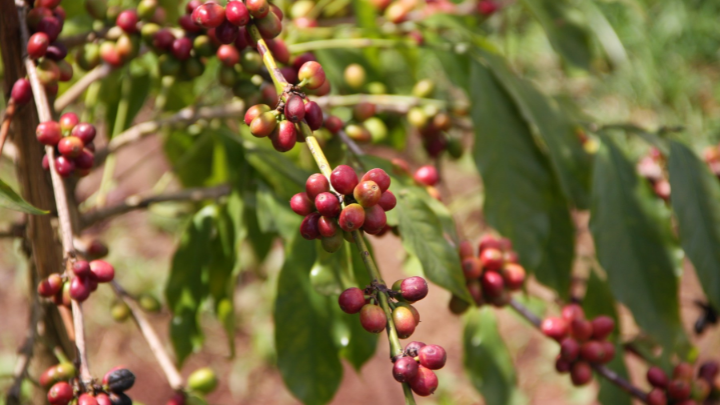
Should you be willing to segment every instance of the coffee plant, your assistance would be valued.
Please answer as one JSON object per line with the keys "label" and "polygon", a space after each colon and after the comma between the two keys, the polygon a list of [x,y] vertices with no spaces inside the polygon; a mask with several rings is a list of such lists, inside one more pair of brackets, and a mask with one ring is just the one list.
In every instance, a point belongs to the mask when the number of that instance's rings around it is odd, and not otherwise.
{"label": "coffee plant", "polygon": [[[13,238],[27,263],[29,323],[12,372],[0,379],[7,387],[4,404],[119,405],[139,403],[147,392],[162,392],[167,405],[222,403],[217,391],[238,382],[197,359],[207,335],[209,312],[227,335],[229,362],[239,362],[235,346],[240,323],[238,286],[252,276],[273,293],[252,306],[272,306],[273,337],[270,356],[290,394],[303,404],[330,404],[340,386],[346,361],[359,373],[381,344],[389,348],[384,378],[399,382],[396,391],[381,393],[394,403],[416,404],[416,395],[448,403],[459,383],[445,373],[446,367],[463,368],[486,404],[533,403],[517,389],[518,375],[533,370],[513,366],[512,348],[506,343],[496,318],[512,311],[554,348],[542,361],[578,387],[596,382],[599,404],[720,404],[717,353],[698,350],[696,337],[716,325],[720,293],[720,150],[707,144],[701,161],[680,127],[666,126],[653,130],[583,111],[584,92],[571,101],[526,78],[541,67],[517,67],[512,44],[525,42],[523,28],[529,19],[542,29],[564,80],[584,75],[613,77],[630,58],[608,17],[621,6],[601,7],[593,1],[405,0],[183,0],[0,0],[0,44],[5,101],[0,134],[2,157],[14,162],[16,178],[0,182],[0,206],[24,214],[9,222],[4,237]],[[171,214],[179,234],[160,299],[134,282],[122,246],[104,243],[99,231],[117,216],[170,203],[182,206]],[[96,332],[86,333],[101,296],[114,295],[108,314],[118,323],[132,319],[146,343],[165,379],[161,389],[119,358],[95,359]],[[122,150],[141,154],[153,134],[163,151],[149,149],[131,167],[158,160],[170,167],[149,193],[118,198]],[[465,330],[442,329],[462,342],[462,351],[413,339],[438,327],[422,312],[444,293],[450,300],[438,310],[461,318]],[[408,275],[390,284],[382,275],[390,265],[377,261],[372,248],[396,241]],[[681,320],[681,307],[688,298],[702,311],[691,332]],[[695,297],[680,297],[682,273],[696,273],[700,286]],[[469,167],[481,177],[481,190],[457,176]],[[268,276],[257,269],[276,260],[282,250],[280,271]],[[169,314],[166,331],[158,332],[157,313]],[[95,364],[116,363],[104,373]],[[104,335],[118,325],[102,324]]]}

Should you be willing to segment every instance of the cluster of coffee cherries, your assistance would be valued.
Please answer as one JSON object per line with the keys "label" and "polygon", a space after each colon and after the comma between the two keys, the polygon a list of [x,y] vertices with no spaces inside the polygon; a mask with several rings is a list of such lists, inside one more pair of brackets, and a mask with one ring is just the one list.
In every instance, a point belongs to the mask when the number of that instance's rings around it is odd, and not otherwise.
{"label": "cluster of coffee cherries", "polygon": [[102,384],[92,383],[85,387],[84,393],[81,389],[81,385],[75,376],[75,368],[69,363],[62,363],[45,371],[42,375],[40,381],[44,387],[51,385],[47,395],[48,402],[52,405],[66,405],[70,404],[83,405],[132,405],[132,399],[124,393],[134,385],[135,376],[131,371],[122,367],[116,367],[107,372],[102,380]]}
{"label": "cluster of coffee cherries", "polygon": [[[58,121],[48,121],[40,123],[36,129],[36,136],[39,142],[45,145],[52,146],[56,149],[54,164],[57,173],[63,177],[68,177],[74,174],[80,177],[88,175],[94,164],[94,146],[93,141],[96,135],[96,128],[91,123],[81,123],[75,113],[64,113]],[[42,165],[47,170],[50,166],[47,154],[43,159]]]}
{"label": "cluster of coffee cherries", "polygon": [[561,373],[569,373],[574,386],[580,386],[588,384],[592,378],[592,365],[609,363],[615,355],[615,345],[607,339],[614,329],[615,323],[613,319],[603,315],[590,320],[586,319],[583,309],[578,304],[568,304],[562,308],[561,317],[549,317],[543,320],[540,327],[544,334],[560,343],[560,353],[557,357],[555,365],[557,371]]}
{"label": "cluster of coffee cherries", "polygon": [[[719,393],[715,384],[715,380],[720,369],[718,363],[714,361],[707,361],[700,366],[694,379],[693,365],[686,363],[680,363],[674,367],[671,380],[661,368],[654,366],[649,368],[646,375],[647,380],[653,387],[647,397],[647,405],[696,405],[706,403],[716,403]],[[710,398],[712,402],[705,402]]]}
{"label": "cluster of coffee cherries", "polygon": [[651,148],[648,153],[648,154],[641,158],[637,164],[637,171],[640,176],[648,180],[656,196],[666,201],[669,201],[671,190],[670,184],[667,176],[663,168],[665,164],[665,159],[661,152],[656,148]]}
{"label": "cluster of coffee cherries", "polygon": [[440,345],[427,345],[423,342],[413,341],[407,345],[402,355],[394,360],[393,371],[393,376],[397,382],[408,383],[415,394],[422,396],[429,396],[437,389],[439,381],[433,370],[441,369],[445,365],[447,357],[446,352]]}
{"label": "cluster of coffee cherries", "polygon": [[[300,225],[300,233],[306,239],[310,240],[321,238],[323,247],[330,252],[335,252],[342,246],[343,232],[349,233],[361,229],[370,234],[381,235],[388,231],[386,212],[393,209],[397,202],[393,193],[389,190],[391,179],[383,169],[375,168],[365,173],[360,180],[352,168],[345,165],[339,165],[332,172],[329,181],[324,175],[317,173],[310,176],[306,182],[305,191],[294,195],[290,201],[290,207],[297,214],[305,217]],[[347,240],[352,240],[352,236],[346,235]],[[331,192],[330,185],[335,192]]]}
{"label": "cluster of coffee cherries", "polygon": [[68,52],[64,44],[57,41],[62,30],[66,16],[64,9],[60,6],[61,0],[35,0],[35,7],[28,11],[26,18],[27,26],[33,33],[28,40],[26,49],[29,57],[37,62],[36,70],[38,78],[45,88],[48,94],[55,95],[58,91],[58,82],[65,82],[71,80],[73,76],[73,66],[65,60]]}
{"label": "cluster of coffee cherries", "polygon": [[50,276],[40,282],[37,289],[39,295],[48,298],[52,298],[56,305],[70,306],[71,299],[81,302],[85,301],[89,297],[92,292],[96,290],[99,283],[104,283],[111,282],[114,278],[115,272],[113,266],[102,260],[97,260],[89,261],[79,260],[72,264],[73,275],[71,279],[56,273],[51,274]]}
{"label": "cluster of coffee cherries", "polygon": [[[452,119],[449,112],[441,110],[433,104],[425,104],[410,108],[407,114],[408,123],[419,133],[426,151],[431,158],[436,158],[446,151],[450,157],[456,159],[462,156],[463,150],[462,144],[458,138],[451,136],[447,133],[452,127]],[[414,87],[412,94],[416,97],[427,98],[433,95],[435,85],[433,81],[429,79],[424,79],[417,82]]]}
{"label": "cluster of coffee cherries", "polygon": [[[479,243],[477,257],[471,243],[467,241],[460,242],[459,251],[462,268],[468,290],[473,299],[476,306],[480,306],[487,303],[497,306],[502,306],[508,303],[511,292],[521,289],[524,282],[526,273],[524,268],[517,261],[517,255],[512,249],[512,244],[509,239],[496,236],[492,234],[484,234]],[[471,305],[454,295],[450,300],[449,307],[452,312],[458,314],[465,312]]]}

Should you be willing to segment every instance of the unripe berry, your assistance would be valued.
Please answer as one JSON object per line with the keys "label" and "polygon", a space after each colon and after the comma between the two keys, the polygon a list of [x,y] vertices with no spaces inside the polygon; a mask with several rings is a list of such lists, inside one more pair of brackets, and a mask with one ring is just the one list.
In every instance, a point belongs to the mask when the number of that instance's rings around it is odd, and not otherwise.
{"label": "unripe berry", "polygon": [[411,336],[415,330],[417,322],[412,312],[408,307],[398,306],[393,310],[392,315],[393,321],[395,325],[398,336],[401,339],[405,339]]}
{"label": "unripe berry", "polygon": [[403,279],[400,283],[400,288],[399,292],[404,299],[410,302],[415,302],[420,300],[426,297],[428,293],[428,285],[426,281],[423,277],[415,276]]}
{"label": "unripe berry", "polygon": [[58,144],[58,151],[63,155],[69,158],[75,158],[79,156],[82,152],[84,147],[83,142],[79,138],[72,136],[68,136],[60,140]]}
{"label": "unripe berry", "polygon": [[315,208],[312,201],[308,197],[306,193],[302,192],[296,194],[291,198],[290,202],[290,206],[293,211],[297,214],[302,216],[306,216],[313,212]]}
{"label": "unripe berry", "polygon": [[339,219],[339,225],[344,231],[348,232],[352,232],[362,227],[365,221],[365,212],[362,206],[358,204],[354,203],[348,205],[341,211]]}
{"label": "unripe berry", "polygon": [[308,61],[302,65],[298,72],[298,79],[301,81],[305,81],[305,86],[309,89],[317,89],[325,83],[326,79],[325,73],[322,67],[318,62],[312,61]]}
{"label": "unripe berry", "polygon": [[138,31],[137,26],[139,19],[137,12],[134,10],[126,10],[121,12],[118,16],[116,20],[116,25],[121,28],[125,32],[130,34],[134,33]]}
{"label": "unripe berry", "polygon": [[53,273],[45,279],[41,281],[38,285],[38,294],[44,297],[51,297],[56,294],[62,289],[63,283],[61,276],[57,273]]}
{"label": "unripe berry", "polygon": [[575,340],[571,338],[566,338],[562,340],[561,345],[560,358],[566,361],[571,362],[576,360],[580,352],[580,344]]}
{"label": "unripe berry", "polygon": [[288,97],[285,107],[284,112],[287,119],[294,123],[298,123],[304,119],[305,111],[305,107],[302,98],[295,94],[293,94]]}
{"label": "unripe berry", "polygon": [[250,125],[252,121],[260,115],[271,110],[270,106],[263,104],[256,104],[251,107],[247,110],[245,114],[244,119],[245,124]]}
{"label": "unripe berry", "polygon": [[316,196],[315,201],[315,206],[320,214],[327,217],[337,217],[341,211],[341,207],[340,203],[335,195],[329,192],[322,192]]}
{"label": "unripe berry", "polygon": [[450,129],[452,124],[450,116],[446,113],[442,112],[433,117],[433,126],[442,131],[446,131]]}
{"label": "unripe berry", "polygon": [[69,132],[79,123],[79,119],[75,113],[65,113],[60,117],[59,122],[60,127],[63,132]]}
{"label": "unripe berry", "polygon": [[343,123],[341,119],[335,116],[329,116],[325,119],[324,124],[325,128],[327,128],[331,133],[335,134],[339,132],[343,127]]}
{"label": "unripe berry", "polygon": [[38,59],[42,57],[46,54],[50,41],[48,35],[42,32],[37,32],[29,38],[27,46],[27,50],[28,56],[32,59]]}
{"label": "unripe berry", "polygon": [[417,170],[413,176],[414,180],[418,183],[422,185],[429,186],[433,186],[437,184],[439,180],[439,176],[437,170],[434,166],[426,165],[421,167]]}
{"label": "unripe berry", "polygon": [[73,390],[71,386],[66,382],[58,382],[51,387],[47,395],[48,402],[52,405],[66,405],[70,403],[74,396]]}
{"label": "unripe berry", "polygon": [[336,233],[329,237],[321,237],[321,244],[323,248],[326,252],[333,253],[337,252],[341,247],[342,249],[344,239],[342,233]]}
{"label": "unripe berry", "polygon": [[292,149],[295,145],[297,141],[297,131],[295,126],[296,125],[289,121],[283,120],[279,124],[276,130],[271,133],[269,137],[274,148],[280,152],[286,152]]}
{"label": "unripe berry", "polygon": [[393,2],[385,9],[384,16],[386,19],[395,24],[397,24],[404,21],[409,11],[405,5],[400,2]]}
{"label": "unripe berry", "polygon": [[362,87],[365,82],[366,74],[364,68],[358,64],[354,63],[347,66],[344,71],[344,77],[345,81],[351,88],[358,89]]}
{"label": "unripe berry", "polygon": [[117,322],[123,322],[127,320],[131,315],[131,311],[128,305],[123,302],[118,302],[111,307],[111,315],[113,319]]}
{"label": "unripe berry", "polygon": [[32,98],[32,89],[29,81],[24,78],[19,78],[13,85],[11,93],[11,97],[16,104],[20,105],[28,103]]}
{"label": "unripe berry", "polygon": [[673,379],[680,379],[686,381],[692,381],[693,377],[693,367],[689,363],[681,362],[674,367],[673,372]]}
{"label": "unripe berry", "polygon": [[409,343],[408,344],[405,348],[404,352],[408,356],[413,358],[418,356],[421,349],[427,345],[424,342],[414,341]]}
{"label": "unripe berry", "polygon": [[613,330],[615,325],[615,321],[611,317],[602,315],[604,316],[599,316],[592,320],[592,325],[593,333],[592,338],[594,339],[603,340],[607,338]]}
{"label": "unripe berry", "polygon": [[82,141],[84,145],[89,145],[94,139],[96,135],[96,131],[95,127],[91,124],[87,123],[79,123],[71,130],[71,135],[78,138]]}
{"label": "unripe berry", "polygon": [[321,127],[323,123],[323,114],[321,109],[317,103],[313,101],[310,101],[304,105],[305,114],[304,118],[311,130],[315,131]]}
{"label": "unripe berry", "polygon": [[91,271],[94,277],[98,282],[103,283],[112,281],[115,273],[114,268],[112,265],[102,260],[94,260],[89,263]]}
{"label": "unripe berry", "polygon": [[466,302],[457,296],[453,295],[452,296],[448,306],[451,313],[458,315],[465,312],[470,308],[470,304]]}
{"label": "unripe berry", "polygon": [[434,91],[435,85],[434,81],[430,79],[422,79],[415,84],[412,90],[413,96],[421,98],[426,98],[431,97]]}
{"label": "unripe berry", "polygon": [[358,179],[354,170],[350,167],[346,165],[339,165],[332,171],[330,178],[330,182],[335,190],[339,193],[345,195],[351,195],[358,184]]}
{"label": "unripe berry", "polygon": [[269,111],[261,114],[251,122],[250,127],[250,132],[256,137],[265,137],[269,135],[274,131],[277,126],[276,116],[273,111]]}
{"label": "unripe berry", "polygon": [[264,18],[256,19],[255,23],[261,35],[264,39],[273,39],[277,37],[282,31],[282,23],[275,13],[268,13]]}
{"label": "unripe berry", "polygon": [[482,275],[480,279],[484,295],[490,298],[494,298],[499,297],[503,294],[505,288],[503,279],[501,275],[497,272],[485,271]]}
{"label": "unripe berry", "polygon": [[358,143],[369,143],[372,139],[372,135],[364,126],[355,124],[351,124],[346,126],[345,131],[349,138]]}
{"label": "unripe berry", "polygon": [[397,202],[396,198],[391,191],[387,190],[382,193],[380,198],[378,202],[378,206],[379,206],[385,211],[390,211],[396,206]]}
{"label": "unripe berry", "polygon": [[333,219],[328,218],[322,215],[318,221],[318,228],[321,236],[326,238],[330,238],[334,236],[338,233],[338,227]]}
{"label": "unripe berry", "polygon": [[525,279],[526,273],[524,268],[518,264],[514,263],[507,263],[504,267],[501,272],[505,285],[509,290],[514,291],[521,289]]}
{"label": "unripe berry", "polygon": [[560,341],[567,336],[568,332],[568,326],[567,321],[561,318],[555,317],[548,317],[542,321],[541,326],[541,330],[545,335],[558,341]]}
{"label": "unripe berry", "polygon": [[426,345],[420,349],[418,354],[420,365],[429,369],[434,370],[441,369],[445,364],[447,358],[445,350],[441,346],[437,345]]}
{"label": "unripe berry", "polygon": [[76,276],[83,278],[87,277],[91,275],[91,271],[90,266],[88,262],[83,260],[79,260],[73,264],[73,271]]}
{"label": "unripe berry", "polygon": [[360,321],[363,328],[370,333],[379,333],[383,331],[387,323],[387,319],[384,310],[377,305],[371,304],[365,304],[360,311]]}
{"label": "unripe berry", "polygon": [[218,382],[217,376],[214,371],[210,368],[206,367],[194,371],[188,378],[188,387],[193,390],[199,392],[206,394],[214,391],[217,386]]}
{"label": "unripe berry", "polygon": [[582,361],[578,361],[573,364],[570,371],[572,384],[576,386],[580,386],[585,385],[591,381],[592,377],[592,370],[589,364]]}
{"label": "unripe berry", "polygon": [[561,313],[562,318],[566,320],[569,323],[576,319],[584,319],[585,317],[584,311],[580,305],[573,303],[566,305],[562,308]]}
{"label": "unripe berry", "polygon": [[481,263],[479,259],[474,257],[467,257],[462,260],[462,270],[466,280],[470,280],[479,278],[482,273],[482,267]]}
{"label": "unripe berry", "polygon": [[648,369],[646,376],[647,380],[653,387],[662,388],[666,388],[669,382],[669,379],[665,372],[660,368],[656,366],[653,366]]}
{"label": "unripe berry", "polygon": [[220,25],[225,21],[225,9],[217,3],[209,2],[211,3],[205,3],[194,9],[191,16],[192,20],[195,24],[207,29],[218,27]]}
{"label": "unripe berry", "polygon": [[300,232],[302,237],[308,240],[312,240],[316,239],[320,236],[318,226],[318,221],[320,217],[319,213],[314,212],[306,216],[301,223]]}
{"label": "unripe berry", "polygon": [[683,400],[689,398],[691,391],[690,385],[687,381],[683,380],[672,380],[669,384],[667,388],[667,394],[670,399],[677,400]]}
{"label": "unripe berry", "polygon": [[418,370],[418,365],[416,361],[411,357],[401,357],[394,362],[393,369],[393,376],[395,380],[402,383],[404,382],[408,382],[414,378],[417,374]]}
{"label": "unripe berry", "polygon": [[665,393],[662,389],[654,388],[648,393],[647,400],[647,405],[667,405],[667,398]]}
{"label": "unripe berry", "polygon": [[603,345],[599,342],[594,340],[583,343],[580,348],[580,354],[581,358],[591,363],[600,363],[605,359],[605,354],[603,349]]}
{"label": "unripe berry", "polygon": [[353,195],[355,199],[358,203],[364,207],[372,207],[376,205],[379,201],[381,197],[382,192],[379,187],[375,182],[370,180],[360,182],[353,190]]}
{"label": "unripe berry", "polygon": [[315,200],[318,195],[325,192],[329,192],[330,188],[330,185],[327,179],[324,175],[319,173],[316,173],[310,176],[309,176],[306,182],[305,188],[307,196],[313,201]]}
{"label": "unripe berry", "polygon": [[56,157],[54,164],[55,164],[55,169],[61,177],[68,177],[74,173],[76,167],[74,161],[61,155],[61,156]]}
{"label": "unripe berry", "polygon": [[85,278],[73,277],[70,283],[70,296],[75,300],[79,302],[85,301],[89,296],[92,291],[91,289],[89,277]]}
{"label": "unripe berry", "polygon": [[429,396],[437,389],[438,383],[437,377],[433,371],[420,365],[415,377],[411,379],[409,383],[412,390],[419,396]]}
{"label": "unripe berry", "polygon": [[563,359],[559,356],[557,356],[555,364],[555,368],[557,372],[562,374],[567,373],[569,372],[572,366],[572,363],[568,361]]}
{"label": "unripe berry", "polygon": [[365,298],[363,290],[356,287],[352,287],[345,290],[341,293],[338,299],[338,303],[341,309],[345,312],[349,314],[354,314],[360,312],[365,304]]}
{"label": "unripe berry", "polygon": [[584,319],[574,318],[570,323],[570,332],[573,337],[577,340],[581,342],[586,341],[591,338],[593,334],[593,330],[592,323]]}
{"label": "unripe berry", "polygon": [[97,399],[93,396],[89,394],[85,393],[84,393],[79,396],[78,400],[77,405],[98,405],[98,403]]}
{"label": "unripe berry", "polygon": [[376,107],[375,104],[367,102],[361,102],[354,106],[353,112],[353,116],[357,121],[362,122],[375,115],[376,111]]}
{"label": "unripe berry", "polygon": [[62,137],[62,130],[58,122],[52,121],[48,121],[38,124],[36,131],[36,135],[39,142],[45,145],[54,146],[58,144]]}

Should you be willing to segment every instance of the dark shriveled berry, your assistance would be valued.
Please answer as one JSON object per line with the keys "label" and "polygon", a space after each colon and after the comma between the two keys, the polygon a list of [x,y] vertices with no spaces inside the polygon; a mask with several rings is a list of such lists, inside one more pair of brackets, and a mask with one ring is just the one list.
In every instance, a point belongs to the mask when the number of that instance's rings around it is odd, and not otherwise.
{"label": "dark shriveled berry", "polygon": [[418,367],[418,371],[415,377],[411,379],[409,383],[412,389],[417,395],[422,396],[429,396],[436,390],[438,385],[438,381],[437,377],[433,371],[420,365]]}
{"label": "dark shriveled berry", "polygon": [[320,214],[315,212],[308,215],[304,218],[300,226],[300,232],[302,237],[308,240],[312,240],[317,239],[320,235],[318,227],[318,221],[320,217]]}
{"label": "dark shriveled berry", "polygon": [[592,370],[589,364],[582,361],[578,361],[573,364],[570,371],[572,384],[576,386],[580,386],[585,385],[591,381],[592,377]]}
{"label": "dark shriveled berry", "polygon": [[305,107],[302,98],[295,94],[291,94],[288,98],[286,102],[284,111],[285,117],[289,120],[294,123],[298,123],[304,119],[305,113]]}
{"label": "dark shriveled berry", "polygon": [[344,231],[348,232],[352,232],[362,227],[365,221],[365,212],[363,208],[358,204],[354,203],[348,205],[341,211],[339,219],[339,225]]}
{"label": "dark shriveled berry", "polygon": [[371,304],[365,304],[360,311],[360,321],[363,328],[367,331],[373,333],[379,333],[383,331],[387,323],[387,318],[383,309],[377,305]]}
{"label": "dark shriveled berry", "polygon": [[325,176],[319,173],[316,173],[310,176],[309,176],[306,182],[305,188],[307,196],[313,201],[315,200],[318,195],[325,192],[329,192],[330,188],[330,184]]}
{"label": "dark shriveled berry", "polygon": [[344,165],[339,165],[332,171],[330,178],[330,182],[335,190],[341,194],[346,195],[351,195],[358,184],[358,179],[356,173],[350,166]]}
{"label": "dark shriveled berry", "polygon": [[416,361],[411,357],[401,357],[400,359],[396,360],[393,366],[393,376],[395,380],[402,383],[404,382],[408,382],[416,376],[418,371],[418,365]]}
{"label": "dark shriveled berry", "polygon": [[446,352],[441,346],[437,345],[426,345],[420,349],[418,354],[420,365],[429,369],[434,370],[441,369],[445,365],[447,357]]}
{"label": "dark shriveled berry", "polygon": [[117,393],[123,392],[128,390],[134,385],[135,379],[135,375],[131,371],[127,369],[122,368],[110,372],[105,376],[104,380],[110,391]]}
{"label": "dark shriveled berry", "polygon": [[405,352],[408,356],[413,358],[418,356],[421,349],[427,345],[424,342],[414,341],[409,343],[408,344],[405,348]]}
{"label": "dark shriveled berry", "polygon": [[302,216],[306,216],[313,212],[315,208],[312,201],[310,200],[305,192],[295,194],[290,201],[290,206],[293,211],[297,214]]}
{"label": "dark shriveled berry", "polygon": [[340,214],[341,210],[341,206],[339,201],[337,197],[333,194],[329,192],[324,192],[317,195],[315,199],[315,206],[320,214],[326,217],[336,217]]}
{"label": "dark shriveled berry", "polygon": [[345,312],[349,314],[354,314],[360,312],[365,304],[365,298],[363,290],[356,287],[352,287],[345,290],[339,295],[338,301],[340,308]]}
{"label": "dark shriveled berry", "polygon": [[132,405],[133,403],[132,399],[130,397],[123,393],[110,393],[108,397],[112,405]]}

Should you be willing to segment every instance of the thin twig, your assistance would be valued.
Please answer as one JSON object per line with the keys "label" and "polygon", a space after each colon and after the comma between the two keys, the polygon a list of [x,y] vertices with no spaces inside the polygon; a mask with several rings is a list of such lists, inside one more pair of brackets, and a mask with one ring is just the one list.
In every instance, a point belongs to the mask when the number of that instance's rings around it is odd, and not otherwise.
{"label": "thin twig", "polygon": [[63,43],[68,49],[91,42],[95,40],[100,38],[104,38],[109,30],[109,28],[104,28],[98,31],[91,31],[77,34],[60,38],[59,42]]}
{"label": "thin twig", "polygon": [[379,111],[393,112],[402,114],[406,113],[413,107],[423,105],[433,105],[441,109],[447,108],[447,102],[443,100],[416,97],[404,95],[384,94],[354,94],[350,95],[331,95],[312,98],[320,107],[327,108],[347,106],[353,106],[363,102],[373,103]]}
{"label": "thin twig", "polygon": [[312,41],[288,45],[288,49],[290,53],[297,54],[306,52],[326,49],[347,48],[364,48],[369,47],[384,48],[417,47],[417,42],[410,40],[398,40],[388,39],[366,38],[342,38],[340,39],[329,39]]}
{"label": "thin twig", "polygon": [[169,384],[173,390],[181,390],[183,387],[183,379],[180,373],[175,366],[171,358],[160,339],[133,298],[114,280],[111,284],[116,295],[120,299],[129,307],[132,315],[138,327],[148,343],[154,356],[155,356],[160,366],[165,374]]}
{"label": "thin twig", "polygon": [[81,228],[86,228],[100,221],[135,210],[145,208],[153,204],[164,202],[177,201],[200,201],[208,199],[215,199],[230,194],[230,188],[227,184],[218,186],[205,188],[189,188],[173,193],[156,195],[151,197],[143,198],[137,195],[131,196],[127,198],[122,202],[116,205],[89,212],[81,217]]}
{"label": "thin twig", "polygon": [[112,70],[111,66],[104,63],[96,67],[86,74],[55,100],[54,109],[57,112],[61,112],[82,95],[85,90],[93,83],[109,75]]}
{"label": "thin twig", "polygon": [[8,135],[11,122],[15,112],[17,106],[13,98],[10,98],[2,119],[2,124],[0,124],[0,155],[1,155]]}
{"label": "thin twig", "polygon": [[[594,364],[592,367],[597,373],[630,394],[631,395],[644,402],[647,400],[647,396],[645,392],[603,365]],[[523,317],[537,328],[539,329],[542,321],[539,317],[518,301],[513,298],[509,303],[510,306]]]}
{"label": "thin twig", "polygon": [[241,102],[236,102],[226,105],[211,107],[187,107],[167,118],[142,123],[129,128],[111,139],[106,148],[97,151],[95,155],[95,164],[98,165],[102,163],[109,154],[113,153],[122,148],[158,131],[162,126],[180,124],[186,125],[201,119],[207,119],[236,117],[242,115],[245,111],[245,105]]}
{"label": "thin twig", "polygon": [[350,138],[345,131],[341,129],[338,133],[338,135],[343,143],[347,146],[354,155],[358,156],[362,156],[365,154],[364,152],[355,141]]}
{"label": "thin twig", "polygon": [[33,301],[31,309],[29,323],[26,338],[18,353],[18,357],[13,375],[13,383],[8,392],[6,398],[6,403],[11,404],[20,403],[21,385],[26,376],[27,372],[34,350],[34,346],[37,335],[37,325],[42,313],[42,307],[38,301],[37,297],[33,297]]}

